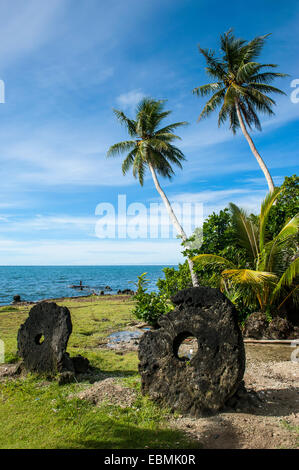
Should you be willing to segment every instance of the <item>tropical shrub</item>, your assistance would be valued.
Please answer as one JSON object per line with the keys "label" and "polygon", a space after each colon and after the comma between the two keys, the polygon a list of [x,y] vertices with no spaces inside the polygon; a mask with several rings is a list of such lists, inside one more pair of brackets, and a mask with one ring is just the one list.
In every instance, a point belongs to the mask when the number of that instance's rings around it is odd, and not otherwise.
{"label": "tropical shrub", "polygon": [[134,298],[136,301],[136,305],[132,313],[137,317],[135,318],[142,320],[151,325],[155,327],[157,326],[157,321],[160,316],[169,312],[173,307],[169,301],[166,295],[160,295],[155,292],[147,293],[147,287],[148,281],[145,277],[147,273],[144,273],[140,276],[138,276],[138,282],[136,283],[137,291]]}
{"label": "tropical shrub", "polygon": [[[245,268],[251,265],[251,257],[238,237],[230,208],[225,208],[217,214],[213,212],[205,221],[203,225],[203,230],[195,229],[193,236],[183,245],[188,246],[183,253],[187,256],[192,257],[202,254],[213,254],[224,258],[239,268]],[[293,218],[299,212],[299,178],[296,174],[285,179],[274,203],[271,207],[267,218],[265,231],[267,235],[267,241],[275,238],[288,220]],[[177,293],[181,289],[192,286],[186,263],[178,265],[178,269],[168,268],[163,269],[165,278],[158,280],[157,285],[159,289],[159,293],[165,295],[169,298]],[[245,286],[241,290],[231,285],[227,290],[223,284],[223,290],[225,294],[236,306],[240,322],[244,321],[248,315],[260,308],[256,301],[250,303],[250,289],[247,297]],[[201,286],[220,287],[222,275],[223,266],[212,264],[203,264],[195,263],[194,268]],[[251,213],[246,219],[255,226],[259,224],[259,217]],[[290,309],[294,308],[290,298],[284,303],[290,315]],[[193,241],[200,238],[202,242],[200,248]]]}
{"label": "tropical shrub", "polygon": [[262,205],[258,220],[247,215],[245,211],[231,203],[230,207],[233,227],[235,232],[235,237],[239,244],[246,252],[247,256],[245,266],[236,264],[224,257],[216,254],[199,254],[194,259],[195,263],[202,268],[209,266],[215,271],[221,274],[219,280],[219,287],[230,297],[242,298],[245,305],[252,308],[257,308],[269,318],[276,312],[282,312],[284,304],[288,299],[292,298],[294,302],[298,302],[299,274],[299,267],[298,246],[297,242],[299,222],[299,214],[297,214],[283,225],[277,235],[272,238],[268,238],[267,225],[270,210],[283,189],[277,188],[272,192],[268,194]]}
{"label": "tropical shrub", "polygon": [[288,220],[294,217],[299,211],[299,177],[295,174],[289,177],[285,177],[283,184],[281,186],[282,192],[278,196],[274,205],[271,207],[267,224],[267,230],[269,235],[273,237],[278,234],[282,225]]}
{"label": "tropical shrub", "polygon": [[179,291],[186,288],[192,287],[192,282],[189,268],[187,263],[177,265],[179,269],[171,268],[167,267],[162,270],[164,273],[165,278],[160,278],[157,282],[157,286],[159,290],[159,294],[169,299]]}

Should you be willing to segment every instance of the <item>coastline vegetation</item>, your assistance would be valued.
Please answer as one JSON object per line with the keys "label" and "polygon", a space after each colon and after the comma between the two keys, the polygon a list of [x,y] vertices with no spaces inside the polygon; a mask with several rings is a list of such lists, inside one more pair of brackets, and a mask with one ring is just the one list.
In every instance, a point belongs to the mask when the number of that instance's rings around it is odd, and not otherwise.
{"label": "coastline vegetation", "polygon": [[[196,228],[193,237],[189,238],[190,249],[185,246],[185,253],[194,260],[194,268],[201,285],[218,288],[233,302],[238,312],[239,320],[242,324],[251,313],[261,311],[269,322],[277,314],[288,318],[288,310],[296,310],[299,299],[298,227],[299,221],[298,207],[299,203],[299,176],[285,177],[284,183],[267,196],[262,206],[260,215],[248,214],[233,204],[216,214],[211,214],[204,223],[201,248],[192,249],[192,244],[198,233]],[[176,268],[163,268],[164,276],[157,281],[158,293],[153,295],[155,300],[152,304],[150,294],[146,293],[144,275],[140,282],[140,294],[136,296],[138,317],[155,324],[159,315],[172,309],[170,298],[180,290],[192,286],[189,269],[186,262]]]}
{"label": "coastline vegetation", "polygon": [[114,110],[117,119],[126,129],[131,139],[111,145],[107,157],[126,155],[121,168],[124,175],[132,168],[134,177],[143,185],[146,169],[150,170],[156,188],[162,199],[183,246],[187,263],[179,265],[178,269],[164,268],[165,279],[158,280],[158,294],[146,292],[145,277],[139,277],[140,288],[136,297],[135,315],[154,325],[159,315],[167,312],[171,307],[170,298],[180,289],[191,286],[203,285],[220,288],[235,305],[238,311],[240,321],[244,321],[248,315],[258,309],[270,320],[274,314],[281,313],[287,304],[297,305],[299,283],[298,242],[299,192],[297,176],[287,177],[280,190],[275,187],[269,170],[255,146],[248,130],[256,129],[262,130],[259,114],[274,115],[273,106],[277,103],[268,95],[275,94],[285,95],[283,91],[271,85],[275,79],[283,78],[288,75],[274,71],[276,64],[265,64],[257,61],[270,34],[256,37],[250,41],[235,37],[231,29],[220,37],[220,57],[213,51],[199,46],[199,51],[206,61],[205,71],[215,82],[202,85],[194,89],[193,93],[200,97],[212,95],[205,105],[199,117],[199,121],[208,117],[219,109],[218,126],[228,122],[230,130],[235,134],[240,128],[267,181],[269,192],[262,206],[260,215],[249,214],[232,203],[218,214],[212,213],[203,225],[203,242],[200,249],[194,247],[194,242],[202,235],[199,228],[188,238],[158,180],[157,175],[171,179],[174,174],[172,166],[182,167],[185,156],[172,142],[180,137],[173,132],[187,122],[179,122],[160,127],[161,122],[171,113],[164,110],[164,100],[142,99],[136,109],[136,115],[133,120],[119,110]]}
{"label": "coastline vegetation", "polygon": [[[131,139],[111,146],[106,156],[111,157],[127,154],[121,168],[124,175],[131,169],[142,187],[146,169],[150,172],[157,190],[181,239],[186,261],[176,269],[164,268],[165,277],[158,280],[158,293],[147,293],[146,272],[139,276],[136,296],[132,298],[91,296],[88,300],[68,299],[60,300],[58,304],[68,307],[71,312],[74,329],[69,341],[68,352],[72,355],[81,354],[89,359],[97,381],[112,377],[136,391],[136,399],[133,406],[123,408],[104,401],[98,408],[71,395],[90,386],[90,378],[86,377],[79,382],[60,386],[50,377],[31,374],[15,379],[0,379],[0,396],[1,448],[78,448],[129,449],[148,448],[193,449],[201,447],[201,442],[192,440],[186,433],[171,428],[168,422],[170,410],[159,407],[141,395],[137,353],[132,351],[124,353],[103,347],[110,333],[123,329],[129,324],[136,325],[136,318],[156,327],[158,317],[172,309],[170,298],[182,288],[201,285],[219,288],[236,305],[240,323],[258,308],[269,321],[276,313],[283,312],[287,315],[286,305],[297,305],[299,283],[298,233],[299,179],[296,175],[286,178],[281,188],[276,188],[269,170],[256,148],[248,131],[253,127],[261,128],[258,113],[273,114],[274,100],[267,94],[284,92],[268,84],[273,80],[287,75],[263,70],[277,65],[256,62],[268,35],[258,37],[249,42],[238,39],[230,31],[221,37],[222,58],[216,58],[214,52],[199,48],[207,63],[207,73],[218,81],[194,89],[194,93],[202,97],[212,93],[199,118],[206,118],[220,106],[219,125],[228,120],[233,133],[241,129],[266,178],[269,190],[259,215],[247,213],[232,203],[218,214],[212,213],[204,223],[202,244],[199,249],[192,245],[198,235],[197,230],[189,240],[159,182],[158,176],[170,178],[174,175],[173,165],[181,168],[185,157],[179,148],[173,145],[173,141],[181,138],[173,132],[187,122],[178,122],[161,126],[162,121],[171,114],[164,109],[164,100],[144,99],[138,104],[135,119],[128,118],[122,111],[114,110],[117,119],[126,129]],[[1,339],[5,342],[5,361],[11,364],[18,360],[16,348],[17,331],[28,315],[29,306],[6,306],[0,308]]]}

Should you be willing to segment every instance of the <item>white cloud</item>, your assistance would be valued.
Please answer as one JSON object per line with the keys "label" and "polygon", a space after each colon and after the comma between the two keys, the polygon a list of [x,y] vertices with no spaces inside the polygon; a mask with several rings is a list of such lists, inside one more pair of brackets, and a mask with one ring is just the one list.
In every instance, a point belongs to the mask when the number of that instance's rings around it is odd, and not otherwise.
{"label": "white cloud", "polygon": [[[263,177],[257,177],[255,178],[247,178],[242,180],[238,180],[240,181],[258,186],[265,186],[265,178]],[[276,186],[280,186],[283,182],[284,180],[284,176],[274,176],[273,179],[274,183]]]}
{"label": "white cloud", "polygon": [[94,241],[54,240],[34,241],[15,241],[2,239],[0,242],[0,247],[1,265],[120,265],[137,264],[135,265],[154,264],[175,264],[184,260],[179,250],[181,249],[179,240],[168,241],[170,240],[152,242],[154,241],[129,241],[125,243],[121,241],[98,240]]}
{"label": "white cloud", "polygon": [[69,185],[89,186],[93,185],[100,186],[125,186],[133,183],[134,179],[129,173],[125,178],[121,171],[121,161],[117,159],[106,159],[106,153],[111,143],[117,140],[113,135],[110,139],[105,127],[100,133],[95,131],[93,125],[88,128],[81,127],[81,133],[74,123],[70,128],[63,126],[59,130],[59,125],[43,127],[39,127],[28,137],[25,131],[20,133],[17,143],[13,141],[2,142],[1,160],[6,163],[1,168],[1,178],[4,184],[22,185],[38,187],[42,186]]}
{"label": "white cloud", "polygon": [[231,202],[243,208],[249,212],[258,213],[260,209],[260,205],[267,193],[267,191],[258,189],[254,190],[248,186],[243,188],[235,188],[223,190],[207,190],[196,193],[181,193],[170,197],[171,202],[193,202],[202,203],[204,210],[204,217],[206,217],[213,212],[217,212],[226,207]]}
{"label": "white cloud", "polygon": [[124,93],[118,96],[116,100],[118,104],[122,106],[123,108],[132,110],[139,103],[141,99],[145,97],[145,94],[139,89],[135,90],[133,90],[126,93]]}
{"label": "white cloud", "polygon": [[83,231],[89,233],[94,233],[94,228],[98,218],[92,217],[69,216],[63,215],[50,216],[36,215],[36,216],[27,218],[7,217],[0,217],[0,221],[2,221],[1,228],[1,232],[12,232],[25,234],[26,233],[36,233],[38,231],[46,231],[50,232],[57,231],[71,231],[69,230]]}

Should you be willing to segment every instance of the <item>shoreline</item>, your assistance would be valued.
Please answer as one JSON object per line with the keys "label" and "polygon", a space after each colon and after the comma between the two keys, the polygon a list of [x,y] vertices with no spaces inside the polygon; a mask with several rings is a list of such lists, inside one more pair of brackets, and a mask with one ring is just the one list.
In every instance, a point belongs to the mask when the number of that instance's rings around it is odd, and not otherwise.
{"label": "shoreline", "polygon": [[109,298],[111,300],[117,297],[121,299],[126,298],[124,299],[129,299],[134,297],[134,295],[122,294],[114,294],[108,293],[103,295],[93,294],[84,295],[80,296],[73,296],[69,297],[69,296],[54,298],[45,298],[40,300],[34,301],[27,301],[13,302],[6,304],[0,305],[0,308],[6,307],[31,306],[35,305],[42,302],[53,302],[57,301],[60,302],[66,300],[66,301],[73,300],[77,301],[81,300],[85,301],[92,298],[97,299],[105,299]]}

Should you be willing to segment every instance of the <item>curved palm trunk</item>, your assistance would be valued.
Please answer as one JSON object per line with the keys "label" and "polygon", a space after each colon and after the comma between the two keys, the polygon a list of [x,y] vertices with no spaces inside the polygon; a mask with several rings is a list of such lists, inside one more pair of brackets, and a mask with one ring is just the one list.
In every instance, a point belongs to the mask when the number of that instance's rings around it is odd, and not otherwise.
{"label": "curved palm trunk", "polygon": [[247,130],[244,122],[242,117],[238,102],[236,98],[235,103],[236,109],[241,129],[244,135],[247,140],[252,152],[264,174],[268,184],[269,190],[272,193],[274,190],[274,184],[271,176],[268,169],[259,153],[258,152]]}
{"label": "curved palm trunk", "polygon": [[[166,195],[162,189],[159,183],[154,167],[149,162],[149,166],[154,182],[155,186],[163,201],[172,222],[178,233],[181,237],[183,241],[186,241],[187,239],[186,233],[185,233],[176,216]],[[197,277],[194,271],[194,265],[192,260],[188,258],[188,262],[191,275],[192,283],[193,287],[198,287],[199,285]]]}

